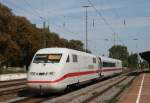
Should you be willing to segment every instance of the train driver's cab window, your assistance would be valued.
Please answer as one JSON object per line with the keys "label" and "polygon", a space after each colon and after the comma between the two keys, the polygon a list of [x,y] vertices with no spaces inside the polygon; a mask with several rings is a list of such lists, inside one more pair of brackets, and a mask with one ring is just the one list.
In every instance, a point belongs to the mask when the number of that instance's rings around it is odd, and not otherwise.
{"label": "train driver's cab window", "polygon": [[72,55],[73,61],[74,62],[78,62],[78,58],[77,55]]}
{"label": "train driver's cab window", "polygon": [[71,61],[70,60],[69,54],[66,61],[67,63]]}
{"label": "train driver's cab window", "polygon": [[47,55],[45,54],[36,54],[35,58],[34,59],[33,63],[46,63],[47,59]]}
{"label": "train driver's cab window", "polygon": [[59,63],[61,59],[62,55],[63,54],[36,54],[35,59],[34,57],[33,63]]}

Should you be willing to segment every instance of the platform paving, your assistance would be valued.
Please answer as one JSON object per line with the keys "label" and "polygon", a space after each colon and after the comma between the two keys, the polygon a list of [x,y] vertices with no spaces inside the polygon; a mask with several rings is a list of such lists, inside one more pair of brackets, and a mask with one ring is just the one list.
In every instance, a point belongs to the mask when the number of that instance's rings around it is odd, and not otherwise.
{"label": "platform paving", "polygon": [[150,73],[141,73],[133,82],[129,88],[129,89],[124,92],[126,93],[123,93],[118,102],[119,103],[150,103]]}

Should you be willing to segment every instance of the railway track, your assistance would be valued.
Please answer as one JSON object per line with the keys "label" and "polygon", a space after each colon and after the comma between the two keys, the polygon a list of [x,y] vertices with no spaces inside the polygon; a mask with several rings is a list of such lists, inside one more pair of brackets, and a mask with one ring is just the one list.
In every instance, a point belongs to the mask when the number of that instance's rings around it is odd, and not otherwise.
{"label": "railway track", "polygon": [[[103,103],[109,103],[107,102],[113,99],[111,98],[114,98],[120,91],[121,93],[122,88],[123,88],[132,81],[135,77],[136,76],[117,76],[119,77],[115,77],[111,79],[101,82],[98,83],[82,89],[80,90],[78,90],[74,92],[69,93],[65,95],[61,96],[57,98],[52,99],[44,102],[42,103],[61,103],[59,102],[64,103],[100,103],[98,102]],[[110,98],[107,98],[108,97]]]}
{"label": "railway track", "polygon": [[[6,94],[6,96],[3,95],[2,99],[3,98],[1,101],[1,97],[0,100],[1,102],[2,100],[5,101],[7,103],[27,103],[25,102],[32,103],[40,103],[46,101],[50,99],[55,98],[59,96],[64,95],[66,94],[74,91],[88,86],[94,84],[92,83],[94,82],[90,83],[80,86],[77,88],[72,89],[71,91],[67,91],[66,93],[57,93],[49,95],[45,95],[41,96],[39,95],[35,95],[31,93],[28,91],[26,91],[22,90],[22,93],[19,94],[27,94],[25,95],[19,96],[18,93],[18,91],[17,91],[13,93],[11,90],[11,93]],[[12,97],[12,92],[13,94],[13,95]],[[94,83],[96,83],[95,81]],[[5,99],[6,98],[8,99]]]}
{"label": "railway track", "polygon": [[[33,96],[33,95],[29,97],[20,97],[6,101],[8,103],[41,103],[41,102],[49,100],[56,97],[56,95],[52,95],[54,96],[50,95],[49,96],[47,95],[41,96],[37,95]],[[57,94],[57,96],[58,96],[58,95]]]}
{"label": "railway track", "polygon": [[26,87],[25,82],[26,84],[26,80],[24,79],[20,80],[16,80],[10,81],[0,82],[0,96],[13,92],[15,92],[15,91],[24,89]]}
{"label": "railway track", "polygon": [[53,95],[36,95],[31,92],[28,89],[27,91],[26,84],[25,85],[26,81],[27,80],[23,79],[21,80],[6,81],[0,82],[0,103],[2,102],[3,103],[28,103],[26,102],[31,103],[36,103],[48,100],[59,95],[61,94],[55,94],[55,96]]}
{"label": "railway track", "polygon": [[16,85],[22,83],[26,84],[24,83],[26,83],[26,79],[20,79],[16,80],[6,81],[0,81],[0,88],[3,88],[8,86],[9,88],[10,84],[12,87],[12,85]]}
{"label": "railway track", "polygon": [[26,80],[27,79],[21,79],[19,80],[5,81],[1,81],[0,84],[0,102],[8,99],[11,98],[18,96],[18,92],[23,90],[26,89],[26,84],[25,86]]}
{"label": "railway track", "polygon": [[[103,99],[98,99],[104,97],[106,98],[105,100],[107,100],[107,98],[105,96],[105,94],[110,94],[109,91],[113,91],[113,90],[115,87],[119,87],[120,88],[128,82],[132,81],[133,80],[135,76],[127,76],[123,74],[124,75],[122,75],[104,80],[93,83],[95,84],[91,83],[77,88],[69,92],[63,93],[51,94],[41,95],[43,96],[33,94],[30,92],[25,90],[26,92],[19,93],[22,95],[18,95],[18,91],[17,91],[12,95],[16,94],[15,96],[8,99],[2,100],[5,101],[7,103],[61,103],[81,103],[87,103],[91,102],[92,103],[102,100]],[[115,95],[117,94],[110,96],[111,97],[117,96]],[[120,89],[117,90],[119,92],[122,90]],[[109,98],[110,100],[112,99],[110,98]],[[1,101],[1,96],[0,99]],[[124,80],[125,82],[123,82]],[[8,96],[7,94],[6,96]],[[11,96],[11,93],[10,94]]]}

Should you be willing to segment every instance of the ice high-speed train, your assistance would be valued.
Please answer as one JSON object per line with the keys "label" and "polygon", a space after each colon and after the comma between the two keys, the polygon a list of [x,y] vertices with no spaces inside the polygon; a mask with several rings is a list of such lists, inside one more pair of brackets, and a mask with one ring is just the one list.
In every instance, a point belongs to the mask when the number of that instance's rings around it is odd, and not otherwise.
{"label": "ice high-speed train", "polygon": [[119,73],[122,72],[122,62],[119,60],[114,59],[100,56],[95,56],[95,55],[79,51],[65,48],[44,48],[46,49],[42,49],[38,50],[34,56],[29,68],[27,80],[27,87],[33,90],[47,91],[52,92],[57,92],[61,91],[65,89],[70,85],[81,83],[85,81],[91,80],[97,78],[99,78],[101,76],[106,76],[111,75],[115,73]]}

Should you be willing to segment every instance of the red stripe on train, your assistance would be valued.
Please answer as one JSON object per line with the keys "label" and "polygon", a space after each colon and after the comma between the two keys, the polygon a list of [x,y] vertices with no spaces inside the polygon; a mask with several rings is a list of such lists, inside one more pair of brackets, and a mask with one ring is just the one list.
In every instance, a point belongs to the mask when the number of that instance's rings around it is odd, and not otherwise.
{"label": "red stripe on train", "polygon": [[[27,81],[27,83],[54,83],[64,80],[64,79],[76,76],[80,76],[90,74],[98,73],[99,71],[100,70],[96,70],[94,71],[90,71],[78,72],[70,73],[66,74],[60,78],[56,80],[48,81],[36,81],[38,80],[34,81]],[[116,68],[118,69],[103,69],[102,72],[106,72],[118,70],[121,70],[121,68]]]}

